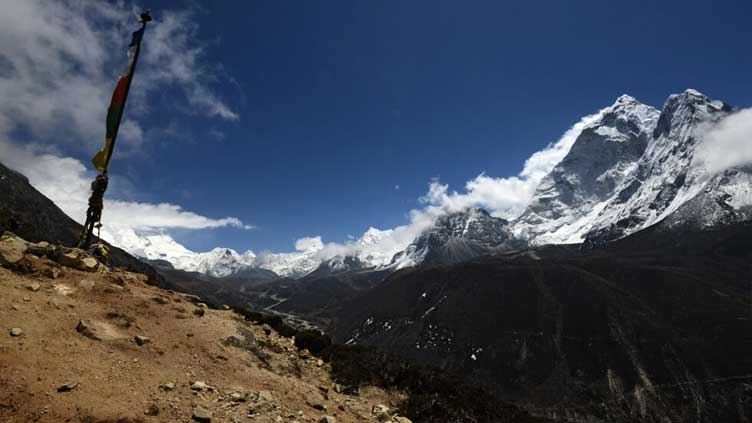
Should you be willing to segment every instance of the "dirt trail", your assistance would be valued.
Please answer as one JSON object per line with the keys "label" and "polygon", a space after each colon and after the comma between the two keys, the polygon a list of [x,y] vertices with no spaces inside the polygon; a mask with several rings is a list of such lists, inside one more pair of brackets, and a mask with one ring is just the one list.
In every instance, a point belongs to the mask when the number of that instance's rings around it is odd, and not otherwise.
{"label": "dirt trail", "polygon": [[[61,277],[52,279],[39,275],[22,275],[0,267],[0,422],[192,422],[198,406],[213,414],[210,422],[319,422],[324,415],[334,416],[337,422],[375,421],[371,412],[374,405],[384,404],[392,408],[405,397],[375,388],[361,389],[359,396],[340,394],[331,378],[329,365],[295,348],[292,340],[280,336],[268,327],[250,324],[231,311],[210,310],[193,303],[190,297],[149,286],[138,275],[118,271],[100,274],[67,269]],[[58,388],[67,383],[78,384],[69,392],[58,392]],[[96,340],[86,336],[88,326],[104,340]],[[149,338],[140,346],[133,340],[136,335]],[[20,337],[10,333],[15,328],[21,329]],[[198,380],[208,386],[194,385]],[[76,328],[83,319],[83,328]]]}

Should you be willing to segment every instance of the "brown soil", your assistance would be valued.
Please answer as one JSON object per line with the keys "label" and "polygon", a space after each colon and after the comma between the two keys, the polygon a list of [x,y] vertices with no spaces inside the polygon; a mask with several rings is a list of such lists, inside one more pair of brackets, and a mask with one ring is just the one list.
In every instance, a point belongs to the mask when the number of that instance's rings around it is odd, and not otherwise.
{"label": "brown soil", "polygon": [[[63,276],[54,280],[38,275],[21,275],[0,267],[0,422],[192,422],[194,407],[199,406],[213,412],[212,422],[316,422],[324,415],[335,416],[338,422],[374,421],[370,411],[375,404],[395,405],[404,400],[404,395],[375,388],[361,389],[359,396],[336,393],[328,364],[294,347],[293,340],[282,337],[268,327],[250,324],[231,311],[205,309],[202,317],[197,310],[202,308],[183,295],[149,286],[133,275],[117,271],[104,274],[95,274],[66,269]],[[76,330],[79,320],[88,320],[105,325],[108,340],[98,341],[85,336]],[[259,403],[253,399],[259,390],[271,392],[273,406],[252,417],[249,410]],[[198,392],[190,388],[195,381],[203,381],[214,389]],[[248,402],[234,402],[230,396],[235,392],[251,394]],[[58,392],[59,386],[70,382],[80,384],[70,392]],[[147,336],[151,342],[139,347],[133,340],[136,335]],[[23,335],[16,337],[10,335],[11,328],[22,328]],[[160,386],[174,382],[174,390],[168,391]],[[42,285],[37,292],[27,288],[34,283]],[[313,405],[325,405],[326,411],[314,409]]]}

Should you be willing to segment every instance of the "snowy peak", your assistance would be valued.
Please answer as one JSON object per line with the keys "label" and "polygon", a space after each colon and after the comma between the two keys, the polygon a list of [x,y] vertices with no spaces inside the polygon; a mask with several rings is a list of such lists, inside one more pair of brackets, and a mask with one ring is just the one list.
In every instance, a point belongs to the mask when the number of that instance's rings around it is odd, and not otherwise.
{"label": "snowy peak", "polygon": [[422,264],[434,265],[439,264],[453,264],[495,251],[510,250],[522,247],[522,243],[514,238],[509,228],[509,222],[504,219],[493,217],[485,210],[478,208],[471,208],[466,210],[440,216],[432,227],[423,232],[419,237],[404,250],[398,253],[393,257],[391,265],[397,269]]}
{"label": "snowy peak", "polygon": [[216,248],[208,252],[196,254],[192,263],[189,265],[190,269],[184,269],[198,272],[217,277],[226,277],[238,272],[243,269],[254,266],[255,256],[250,250],[242,255],[231,249],[227,248]]}
{"label": "snowy peak", "polygon": [[640,158],[644,153],[660,113],[651,106],[645,105],[628,95],[621,95],[612,106],[601,111],[600,117],[582,130],[566,156],[540,183],[529,206],[513,224],[516,236],[529,239],[535,244],[581,242],[591,220],[607,200],[614,196],[625,178],[635,169]]}
{"label": "snowy peak", "polygon": [[678,136],[680,131],[700,121],[712,120],[713,116],[721,114],[724,115],[734,110],[731,106],[721,101],[713,100],[698,91],[692,89],[688,89],[682,93],[671,95],[664,104],[661,114],[656,127],[653,133],[653,138],[658,140],[661,136],[668,137],[674,134]]}
{"label": "snowy peak", "polygon": [[393,233],[392,229],[384,230],[380,230],[373,227],[369,227],[368,229],[361,237],[357,242],[358,245],[365,246],[369,246],[378,244],[382,240]]}
{"label": "snowy peak", "polygon": [[[660,113],[624,95],[602,113],[602,118],[583,130],[567,156],[543,179],[528,209],[515,223],[515,234],[529,236],[533,244],[581,242],[596,244],[623,237],[659,222],[682,208],[684,217],[671,220],[709,223],[712,215],[716,221],[729,221],[725,200],[734,193],[734,204],[744,203],[746,192],[742,187],[749,177],[742,169],[733,175],[718,176],[712,180],[705,170],[692,165],[692,159],[708,128],[733,112],[733,108],[724,102],[714,100],[692,89],[669,97]],[[703,208],[708,211],[704,216],[698,210]],[[682,207],[690,202],[693,206]]]}

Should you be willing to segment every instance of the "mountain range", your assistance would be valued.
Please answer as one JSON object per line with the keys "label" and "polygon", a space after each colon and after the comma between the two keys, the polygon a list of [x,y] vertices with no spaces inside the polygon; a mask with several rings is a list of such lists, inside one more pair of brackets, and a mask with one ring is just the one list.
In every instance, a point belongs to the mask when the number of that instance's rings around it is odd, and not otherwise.
{"label": "mountain range", "polygon": [[250,251],[241,254],[229,248],[218,248],[206,253],[191,252],[165,235],[140,235],[130,230],[113,234],[112,242],[139,257],[169,262],[176,269],[198,272],[215,277],[227,277],[249,268],[267,269],[282,277],[297,279],[311,273],[324,263],[333,271],[398,269],[422,264],[451,264],[489,253],[542,245],[582,243],[593,245],[621,238],[664,220],[675,222],[691,221],[700,228],[718,223],[743,221],[750,216],[752,171],[749,166],[730,169],[715,173],[693,159],[707,129],[735,111],[733,107],[721,101],[711,99],[695,90],[689,89],[682,93],[670,96],[660,111],[627,95],[621,96],[581,130],[568,153],[541,181],[524,213],[508,221],[493,216],[476,208],[440,215],[431,226],[401,245],[384,248],[380,243],[392,233],[371,228],[343,251],[328,249],[322,244],[291,253],[271,253],[258,256]]}

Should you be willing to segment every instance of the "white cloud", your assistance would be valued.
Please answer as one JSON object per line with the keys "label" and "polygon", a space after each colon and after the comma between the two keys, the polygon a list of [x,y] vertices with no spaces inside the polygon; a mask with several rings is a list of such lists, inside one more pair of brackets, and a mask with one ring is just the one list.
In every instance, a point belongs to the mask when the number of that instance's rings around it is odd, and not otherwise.
{"label": "white cloud", "polygon": [[701,141],[693,160],[693,166],[703,166],[708,170],[710,175],[717,174],[733,167],[752,163],[752,109],[744,109],[725,118],[715,125],[707,129],[701,137]]}
{"label": "white cloud", "polygon": [[295,243],[295,250],[302,252],[313,252],[318,251],[323,249],[324,247],[322,240],[320,236],[314,237],[306,237],[298,239]]}
{"label": "white cloud", "polygon": [[550,144],[542,150],[535,153],[528,158],[521,172],[516,176],[502,178],[492,177],[482,173],[473,179],[466,182],[464,192],[449,191],[449,187],[435,180],[430,183],[428,193],[421,199],[431,207],[440,208],[447,212],[453,212],[475,206],[484,207],[496,216],[506,218],[513,218],[521,214],[529,203],[542,178],[546,175],[566,156],[576,139],[585,127],[601,117],[603,111],[595,114],[586,116],[566,131],[558,141]]}

